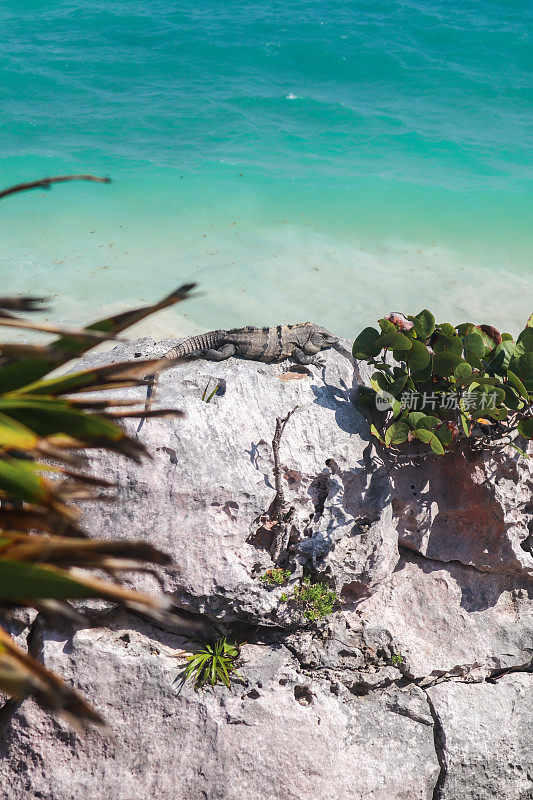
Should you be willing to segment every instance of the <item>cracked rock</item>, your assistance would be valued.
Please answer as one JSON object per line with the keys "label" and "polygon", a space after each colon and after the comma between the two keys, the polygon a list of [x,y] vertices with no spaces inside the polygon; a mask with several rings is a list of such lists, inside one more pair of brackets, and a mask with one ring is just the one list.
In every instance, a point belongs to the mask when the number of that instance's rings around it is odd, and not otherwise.
{"label": "cracked rock", "polygon": [[406,550],[392,575],[376,589],[372,596],[359,605],[356,612],[362,626],[383,632],[391,643],[394,651],[402,656],[405,667],[414,678],[438,678],[441,674],[452,673],[461,664],[478,670],[481,664],[487,676],[491,669],[502,669],[529,662],[533,656],[533,639],[531,587],[524,578],[512,575],[483,574],[460,565],[430,561]]}
{"label": "cracked rock", "polygon": [[453,682],[443,683],[427,690],[441,734],[440,741],[442,769],[436,800],[481,800],[497,797],[501,800],[515,800],[526,797],[533,786],[533,747],[531,733],[531,721],[533,717],[533,673],[515,673],[501,677],[494,684],[486,683],[470,685]]}

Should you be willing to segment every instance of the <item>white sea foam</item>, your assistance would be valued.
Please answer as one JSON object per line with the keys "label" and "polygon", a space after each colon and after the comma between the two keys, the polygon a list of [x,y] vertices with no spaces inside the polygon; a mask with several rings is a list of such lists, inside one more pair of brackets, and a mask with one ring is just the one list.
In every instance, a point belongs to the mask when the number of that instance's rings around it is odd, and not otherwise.
{"label": "white sea foam", "polygon": [[144,322],[135,334],[163,338],[203,329],[313,320],[344,336],[351,336],[392,309],[413,314],[427,306],[441,319],[456,323],[468,320],[494,323],[498,328],[516,333],[531,313],[531,288],[525,272],[502,269],[496,257],[493,264],[438,245],[425,246],[397,241],[371,246],[321,233],[310,226],[281,225],[267,228],[206,229],[205,233],[186,236],[184,232],[159,237],[156,249],[152,238],[132,238],[132,231],[110,244],[77,245],[75,252],[53,260],[41,253],[11,253],[2,265],[3,291],[50,294],[55,309],[50,318],[82,323],[129,306],[158,299],[184,280],[197,280],[203,295]]}

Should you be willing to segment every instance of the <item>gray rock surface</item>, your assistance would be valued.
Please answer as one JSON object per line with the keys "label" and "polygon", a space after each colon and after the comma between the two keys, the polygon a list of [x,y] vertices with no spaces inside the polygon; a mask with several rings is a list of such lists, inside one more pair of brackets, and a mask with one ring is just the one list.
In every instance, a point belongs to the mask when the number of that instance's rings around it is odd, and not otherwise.
{"label": "gray rock surface", "polygon": [[[86,508],[87,524],[97,537],[146,538],[174,557],[175,567],[157,576],[133,574],[127,579],[138,588],[172,593],[184,608],[209,615],[243,634],[241,683],[199,694],[174,682],[184,662],[177,656],[190,642],[122,612],[111,611],[82,630],[46,629],[43,660],[84,692],[108,720],[114,737],[92,730],[81,739],[63,723],[44,716],[32,702],[25,702],[4,729],[0,747],[0,797],[63,800],[85,796],[105,800],[285,799],[296,800],[426,800],[527,800],[532,769],[531,730],[533,631],[531,595],[531,465],[514,451],[393,460],[372,448],[366,421],[355,404],[357,389],[349,359],[328,350],[325,369],[260,364],[233,359],[219,363],[198,361],[161,373],[157,403],[186,410],[186,419],[149,419],[138,434],[154,457],[138,466],[108,454],[91,454],[93,471],[119,483],[116,503]],[[266,515],[274,497],[272,445],[276,419],[294,409],[280,445],[285,497],[294,510],[286,564],[293,571],[287,589],[268,589],[258,578],[274,564],[269,553],[273,534]],[[328,583],[345,601],[340,609],[318,625],[309,624],[294,605],[279,600],[306,572]],[[170,344],[139,340],[110,352],[86,357],[84,365],[162,353]],[[209,404],[201,400],[207,384],[224,386]],[[138,421],[125,423],[133,433]]]}

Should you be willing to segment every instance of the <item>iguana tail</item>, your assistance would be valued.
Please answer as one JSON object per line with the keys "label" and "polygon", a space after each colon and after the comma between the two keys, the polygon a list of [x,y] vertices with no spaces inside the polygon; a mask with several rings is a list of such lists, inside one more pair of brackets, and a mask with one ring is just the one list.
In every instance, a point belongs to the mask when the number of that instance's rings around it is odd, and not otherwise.
{"label": "iguana tail", "polygon": [[172,359],[190,356],[200,355],[210,349],[215,348],[219,345],[226,332],[220,330],[216,330],[193,336],[189,338],[167,351],[164,357]]}
{"label": "iguana tail", "polygon": [[[167,351],[163,357],[171,360],[191,356],[200,355],[204,352],[218,345],[225,332],[220,330],[216,330],[191,337]],[[152,380],[147,390],[147,394],[144,411],[145,416],[151,409],[159,380],[159,372],[146,376],[147,380]],[[140,431],[147,417],[143,416],[140,421],[137,429],[137,433]]]}

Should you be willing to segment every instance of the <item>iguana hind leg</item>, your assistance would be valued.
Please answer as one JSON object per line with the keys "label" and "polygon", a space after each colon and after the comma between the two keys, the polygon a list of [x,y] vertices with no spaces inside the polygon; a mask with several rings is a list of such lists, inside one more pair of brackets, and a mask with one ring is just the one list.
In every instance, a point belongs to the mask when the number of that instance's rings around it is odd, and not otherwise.
{"label": "iguana hind leg", "polygon": [[207,350],[204,354],[204,358],[215,361],[221,361],[234,356],[236,352],[236,348],[234,344],[228,343],[217,349],[211,349]]}

